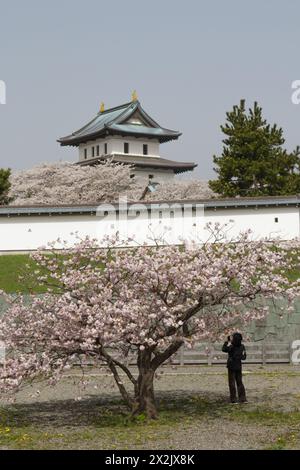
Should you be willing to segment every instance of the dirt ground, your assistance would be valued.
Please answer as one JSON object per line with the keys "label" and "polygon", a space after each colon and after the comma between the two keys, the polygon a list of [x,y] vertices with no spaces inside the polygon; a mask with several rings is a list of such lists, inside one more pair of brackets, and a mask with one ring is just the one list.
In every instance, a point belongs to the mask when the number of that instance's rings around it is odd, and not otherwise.
{"label": "dirt ground", "polygon": [[0,449],[186,449],[300,449],[300,366],[273,366],[248,366],[244,368],[244,382],[247,390],[248,404],[232,405],[228,403],[228,394],[226,369],[222,366],[201,366],[166,368],[155,385],[160,414],[159,419],[153,422],[147,422],[143,416],[132,422],[112,380],[104,371],[91,370],[87,372],[88,383],[85,389],[78,387],[78,381],[81,376],[80,371],[74,369],[54,388],[45,387],[41,384],[37,384],[24,390],[17,395],[15,403],[11,404],[2,401],[0,411]]}

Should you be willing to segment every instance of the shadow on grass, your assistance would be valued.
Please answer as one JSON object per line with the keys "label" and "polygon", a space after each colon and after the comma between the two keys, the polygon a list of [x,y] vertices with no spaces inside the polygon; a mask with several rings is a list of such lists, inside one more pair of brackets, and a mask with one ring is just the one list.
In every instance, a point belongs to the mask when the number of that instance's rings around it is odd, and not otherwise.
{"label": "shadow on grass", "polygon": [[[143,424],[145,417],[141,416],[133,420],[128,409],[120,399],[93,396],[77,401],[68,399],[43,402],[26,403],[9,405],[0,408],[0,426],[8,426],[19,427],[36,426],[40,428],[51,426],[57,428],[69,426],[84,427],[88,426],[99,427],[125,427]],[[157,401],[159,412],[159,419],[153,422],[153,425],[159,425],[176,423],[180,420],[188,420],[203,416],[212,418],[219,415],[229,407],[224,397],[212,393],[210,396],[190,394],[171,391],[173,392],[161,392],[157,394]]]}
{"label": "shadow on grass", "polygon": [[[142,415],[133,420],[129,411],[121,400],[107,396],[98,397],[90,396],[80,401],[70,400],[55,400],[44,402],[27,403],[10,405],[0,408],[0,427],[26,428],[34,426],[40,429],[51,427],[57,429],[65,427],[73,427],[80,428],[84,427],[103,428],[117,428],[141,426],[145,424],[146,418]],[[157,401],[159,412],[159,419],[147,423],[155,427],[167,425],[173,425],[181,423],[192,424],[198,419],[212,420],[217,419],[238,421],[242,423],[265,424],[269,425],[284,424],[300,425],[300,411],[284,412],[256,404],[231,406],[228,402],[227,397],[215,393],[205,394],[188,393],[181,391],[166,391],[157,393]]]}

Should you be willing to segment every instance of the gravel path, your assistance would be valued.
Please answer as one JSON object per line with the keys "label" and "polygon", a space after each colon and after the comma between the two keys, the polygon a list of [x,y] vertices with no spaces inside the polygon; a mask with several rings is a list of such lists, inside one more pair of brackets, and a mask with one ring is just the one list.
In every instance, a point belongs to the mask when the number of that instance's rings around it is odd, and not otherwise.
{"label": "gravel path", "polygon": [[[0,448],[113,449],[253,449],[276,448],[300,448],[300,367],[285,366],[248,366],[244,371],[244,381],[248,395],[249,405],[228,405],[228,396],[226,368],[217,366],[207,366],[179,367],[175,370],[167,367],[155,386],[158,400],[162,411],[160,420],[154,424],[125,425],[121,420],[114,422],[114,415],[124,413],[124,409],[113,381],[107,374],[89,370],[90,381],[85,390],[79,390],[77,384],[79,372],[75,369],[54,388],[43,388],[36,385],[19,393],[13,406],[2,402],[2,411],[6,417],[0,429]],[[172,409],[175,413],[170,422],[164,415],[172,416]],[[42,393],[35,395],[39,387]]]}

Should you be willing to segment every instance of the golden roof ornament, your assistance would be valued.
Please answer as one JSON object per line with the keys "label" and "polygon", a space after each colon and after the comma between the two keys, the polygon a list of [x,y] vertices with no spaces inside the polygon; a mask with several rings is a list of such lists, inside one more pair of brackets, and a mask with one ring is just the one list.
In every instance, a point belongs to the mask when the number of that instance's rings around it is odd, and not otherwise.
{"label": "golden roof ornament", "polygon": [[104,102],[101,102],[100,109],[100,113],[103,113],[105,111],[105,107]]}
{"label": "golden roof ornament", "polygon": [[138,99],[137,93],[135,89],[132,94],[132,102],[136,102]]}

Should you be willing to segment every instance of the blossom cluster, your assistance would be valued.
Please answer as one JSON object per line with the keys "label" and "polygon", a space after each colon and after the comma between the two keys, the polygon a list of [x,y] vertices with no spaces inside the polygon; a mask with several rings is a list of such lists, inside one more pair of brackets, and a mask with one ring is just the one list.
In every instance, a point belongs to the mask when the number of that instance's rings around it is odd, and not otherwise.
{"label": "blossom cluster", "polygon": [[285,297],[289,305],[299,293],[299,281],[292,283],[287,279],[287,272],[299,263],[296,241],[282,245],[263,240],[254,242],[249,239],[248,234],[242,234],[239,239],[231,243],[209,243],[195,246],[188,250],[176,246],[117,249],[117,239],[109,249],[102,248],[96,240],[86,238],[80,241],[72,248],[65,248],[61,239],[53,243],[51,254],[43,249],[32,255],[38,268],[27,276],[26,281],[45,286],[47,290],[45,294],[28,298],[6,296],[11,305],[0,321],[0,340],[5,341],[8,353],[6,362],[0,373],[0,387],[1,391],[16,390],[28,379],[44,376],[54,384],[75,359],[86,358],[123,369],[129,374],[127,367],[128,361],[134,357],[137,363],[142,354],[148,354],[149,366],[154,370],[171,357],[183,343],[190,348],[196,341],[214,342],[235,328],[241,329],[251,321],[263,318],[268,314],[268,306],[273,299]]}

